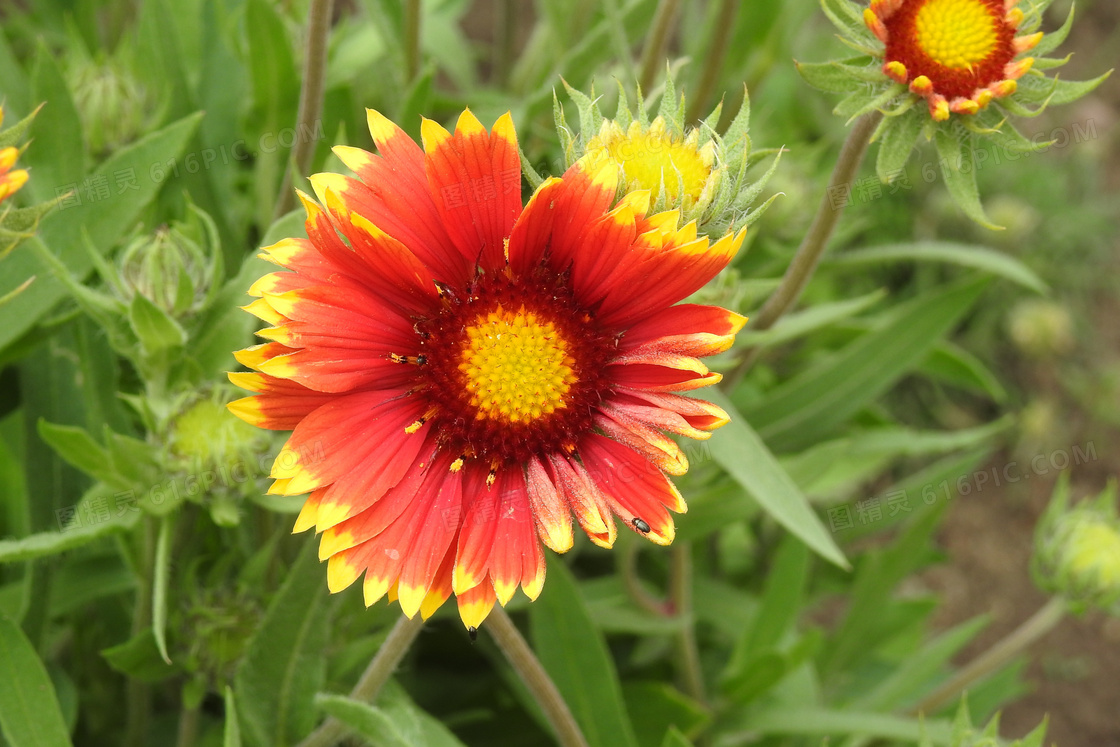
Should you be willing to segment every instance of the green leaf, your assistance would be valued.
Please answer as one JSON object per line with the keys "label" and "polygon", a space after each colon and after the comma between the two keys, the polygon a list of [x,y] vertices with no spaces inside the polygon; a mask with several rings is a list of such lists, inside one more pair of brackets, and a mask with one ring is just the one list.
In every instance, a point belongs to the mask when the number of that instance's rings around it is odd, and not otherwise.
{"label": "green leaf", "polygon": [[[19,146],[27,136],[28,131],[42,107],[40,106],[17,123],[3,130],[0,134],[0,148],[15,147]],[[0,55],[3,55],[4,43],[0,39]],[[7,79],[4,84],[8,84]]]}
{"label": "green leaf", "polygon": [[168,606],[168,588],[170,580],[170,555],[173,532],[173,513],[160,518],[160,523],[155,552],[155,565],[153,572],[152,617],[155,640],[161,657],[168,664],[172,663],[167,651],[166,635]]}
{"label": "green leaf", "polygon": [[928,117],[924,107],[915,107],[896,117],[884,117],[884,128],[877,156],[876,167],[877,175],[882,182],[891,183],[900,175],[912,152]]}
{"label": "green leaf", "polygon": [[225,716],[225,721],[223,731],[223,747],[242,747],[236,704],[234,693],[232,688],[227,685],[224,692]]}
{"label": "green leaf", "polygon": [[[863,335],[834,355],[769,392],[762,403],[744,412],[771,446],[781,452],[800,449],[826,436],[889,388],[904,374],[923,359],[938,340],[957,323],[972,306],[988,283],[987,278],[973,278],[928,293],[897,307],[888,323]],[[758,467],[737,462],[740,471],[753,472]]]}
{"label": "green leaf", "polygon": [[1110,77],[1112,70],[1092,79],[1085,81],[1071,81],[1059,79],[1054,81],[1053,91],[1048,100],[1048,105],[1061,105],[1070,103],[1083,97],[1094,90]]}
{"label": "green leaf", "polygon": [[1011,281],[1037,293],[1044,294],[1049,290],[1047,284],[1019,259],[988,247],[947,241],[932,241],[924,241],[881,245],[847,252],[825,260],[829,265],[846,266],[859,266],[900,261],[933,262],[944,262],[977,269]]}
{"label": "green leaf", "polygon": [[662,743],[667,731],[695,735],[712,719],[703,705],[685,695],[667,683],[652,681],[639,682],[628,682],[623,685],[623,694],[640,747],[657,747]]}
{"label": "green leaf", "polygon": [[534,650],[570,708],[591,747],[637,747],[637,742],[623,702],[618,675],[601,633],[596,629],[573,577],[560,558],[549,553],[548,562],[548,583],[540,598],[530,607],[529,618]]}
{"label": "green leaf", "polygon": [[85,171],[82,124],[57,60],[57,56],[40,40],[33,72],[33,101],[46,102],[35,123],[34,133],[35,145],[24,154],[24,159],[34,175],[27,186],[36,203],[55,198],[66,185],[79,182]]}
{"label": "green leaf", "polygon": [[986,365],[970,352],[947,341],[942,341],[930,353],[918,368],[922,374],[945,383],[988,396],[997,403],[1004,403],[1007,398],[1007,392],[996,376]]}
{"label": "green leaf", "polygon": [[413,747],[418,743],[405,738],[393,718],[381,708],[340,695],[319,694],[315,698],[315,705],[344,724],[375,747]]}
{"label": "green leaf", "polygon": [[[113,155],[90,176],[89,180],[104,179],[111,190],[126,175],[133,175],[137,187],[120,194],[113,194],[107,199],[91,200],[83,193],[81,205],[61,208],[41,224],[40,237],[75,277],[84,278],[92,268],[82,237],[84,230],[100,252],[105,253],[129,231],[140,214],[156,195],[168,175],[157,167],[180,154],[193,134],[202,115],[198,112],[145,137]],[[0,350],[21,337],[48,311],[66,295],[66,288],[34,254],[20,251],[13,254],[0,264],[0,297],[36,274],[37,281],[4,308],[4,320],[0,327]]]}
{"label": "green leaf", "polygon": [[239,707],[239,720],[243,736],[249,744],[258,747],[284,747],[296,742],[312,730],[315,724],[314,696],[319,690],[325,674],[325,649],[329,627],[327,623],[326,586],[318,561],[314,542],[308,541],[249,643],[247,652],[235,675],[234,685]]}
{"label": "green leaf", "polygon": [[987,216],[981,204],[976,179],[975,149],[972,135],[966,132],[955,132],[943,126],[936,129],[934,138],[939,158],[944,183],[954,201],[968,217],[981,225],[994,230],[1000,230],[1004,227],[994,224]]}
{"label": "green leaf", "polygon": [[821,63],[809,63],[795,62],[796,70],[807,83],[814,88],[825,92],[845,94],[862,88],[863,84],[860,80],[856,79],[837,63],[832,61]]}
{"label": "green leaf", "polygon": [[[871,712],[837,711],[811,708],[761,710],[743,719],[736,725],[744,731],[765,735],[802,736],[835,738],[841,735],[856,735],[913,742],[917,742],[920,737],[921,724],[917,719],[905,718]],[[926,731],[934,745],[949,745],[950,726],[947,721],[925,719],[924,724]]]}
{"label": "green leaf", "polygon": [[706,398],[724,409],[731,418],[731,422],[721,429],[721,433],[708,442],[713,458],[746,490],[773,519],[790,531],[821,556],[842,568],[850,568],[846,558],[809,504],[806,498],[783,469],[744,416],[738,413],[730,399],[718,389],[713,388],[706,392]]}
{"label": "green leaf", "polygon": [[[0,563],[8,563],[24,561],[57,554],[85,545],[95,540],[130,529],[135,525],[138,515],[133,511],[120,516],[114,515],[108,520],[65,529],[61,531],[45,531],[18,539],[10,539],[0,540]],[[87,495],[100,491],[105,491],[104,487],[95,486]]]}
{"label": "green leaf", "polygon": [[93,477],[122,488],[128,487],[111,468],[108,452],[83,428],[75,426],[52,424],[40,418],[37,425],[40,437],[63,459],[76,468]]}
{"label": "green leaf", "polygon": [[760,347],[772,347],[804,336],[819,329],[858,314],[882,300],[886,295],[886,290],[879,290],[854,299],[829,303],[821,303],[783,317],[770,329],[762,331],[753,331],[748,327],[737,336],[737,342],[742,345]]}
{"label": "green leaf", "polygon": [[180,673],[180,667],[171,666],[163,659],[153,628],[148,628],[123,643],[103,650],[101,654],[113,669],[129,677],[146,682],[158,682]]}
{"label": "green leaf", "polygon": [[187,334],[179,324],[165,312],[140,293],[136,293],[133,297],[129,309],[129,319],[130,325],[148,355],[153,355],[184,344],[187,339]]}
{"label": "green leaf", "polygon": [[0,731],[11,747],[67,747],[71,742],[55,692],[46,670],[31,644],[19,626],[5,616],[0,615],[0,672],[4,673],[0,680]]}
{"label": "green leaf", "polygon": [[693,747],[691,742],[675,727],[670,727],[665,734],[660,747]]}

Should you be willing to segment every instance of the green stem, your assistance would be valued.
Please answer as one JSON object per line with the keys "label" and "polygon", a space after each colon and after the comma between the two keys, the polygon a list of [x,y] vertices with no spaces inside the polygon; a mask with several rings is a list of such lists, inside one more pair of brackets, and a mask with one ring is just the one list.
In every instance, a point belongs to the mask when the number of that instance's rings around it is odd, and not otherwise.
{"label": "green stem", "polygon": [[983,679],[999,670],[1028,647],[1054,628],[1064,617],[1068,611],[1068,603],[1064,598],[1054,597],[1031,617],[989,649],[960,670],[952,677],[910,709],[910,715],[931,714],[955,699],[973,683]]}
{"label": "green stem", "polygon": [[411,83],[419,72],[420,60],[421,0],[407,0],[405,9],[404,30],[405,58],[407,82]]}
{"label": "green stem", "polygon": [[740,0],[721,0],[717,18],[710,43],[707,47],[704,67],[687,115],[687,121],[696,121],[701,119],[707,103],[719,78],[729,45]]}
{"label": "green stem", "polygon": [[[302,133],[314,131],[313,124],[321,118],[325,89],[328,43],[331,25],[333,0],[311,0],[308,16],[307,43],[305,54],[303,77],[297,120],[297,132]],[[312,138],[302,136],[297,138],[276,206],[274,218],[279,218],[294,208],[296,203],[293,187],[296,176],[305,174],[309,170],[316,143]]]}
{"label": "green stem", "polygon": [[188,708],[184,706],[181,711],[177,736],[176,747],[194,747],[198,735],[200,716],[200,710],[198,707]]}
{"label": "green stem", "polygon": [[677,15],[680,5],[680,0],[660,0],[640,62],[639,86],[644,91],[648,90],[653,84],[660,66],[664,64],[665,52],[669,36],[669,32]]}
{"label": "green stem", "polygon": [[[152,570],[154,562],[157,528],[155,517],[145,516],[142,521],[142,547],[140,555],[138,583],[131,630],[132,638],[136,637],[151,625],[152,603]],[[151,690],[148,684],[138,679],[130,677],[127,681],[126,708],[126,730],[123,744],[127,747],[142,747],[147,741],[148,722],[151,705]]]}
{"label": "green stem", "polygon": [[[349,697],[354,700],[369,703],[375,700],[381,689],[395,670],[417,636],[424,623],[420,616],[411,619],[402,615],[393,627],[351,692]],[[331,716],[296,747],[329,747],[337,743],[347,732],[347,727]]]}
{"label": "green stem", "polygon": [[640,547],[639,542],[628,542],[626,546],[619,549],[617,556],[620,574],[625,588],[633,601],[648,612],[663,617],[670,614],[666,602],[658,599],[648,592],[641,582],[637,568],[637,560]]}
{"label": "green stem", "polygon": [[497,605],[490,615],[486,627],[512,667],[531,692],[551,725],[561,747],[589,747],[570,710],[551,679],[523,637],[505,611]]}
{"label": "green stem", "polygon": [[683,624],[677,636],[678,660],[685,690],[692,698],[701,703],[706,703],[706,694],[692,614],[692,566],[691,543],[678,541],[672,547],[669,587],[671,606],[674,614],[682,619]]}
{"label": "green stem", "polygon": [[497,86],[506,87],[515,55],[516,36],[517,30],[517,9],[518,5],[516,0],[498,0],[495,5],[495,39],[493,47],[493,79]]}
{"label": "green stem", "polygon": [[[871,137],[883,115],[877,111],[862,116],[856,122],[845,141],[815,216],[778,287],[761,308],[750,320],[750,329],[756,331],[768,330],[795,303],[813,275],[833,233],[842,211],[842,207],[835,207],[832,197],[835,190],[851,184],[865,156]],[[732,390],[757,358],[757,351],[751,350],[725,382],[726,390]]]}

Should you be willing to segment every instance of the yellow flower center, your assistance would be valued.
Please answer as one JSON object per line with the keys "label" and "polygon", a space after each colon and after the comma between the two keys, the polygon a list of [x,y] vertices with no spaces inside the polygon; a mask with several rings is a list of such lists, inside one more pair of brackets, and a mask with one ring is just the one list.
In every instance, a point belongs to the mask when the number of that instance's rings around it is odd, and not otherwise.
{"label": "yellow flower center", "polygon": [[998,21],[989,6],[979,0],[930,0],[921,7],[916,19],[916,27],[918,42],[923,51],[932,59],[948,68],[972,70],[973,66],[985,60],[996,47],[998,40],[996,25]]}
{"label": "yellow flower center", "polygon": [[472,405],[477,408],[477,418],[526,423],[550,414],[566,405],[564,397],[577,379],[573,371],[574,360],[569,353],[567,344],[552,322],[543,321],[537,315],[522,308],[516,312],[506,311],[500,305],[495,311],[479,316],[474,324],[466,329],[467,337],[458,369],[464,374]]}
{"label": "yellow flower center", "polygon": [[663,181],[666,191],[666,199],[671,202],[688,196],[693,202],[699,199],[712,170],[696,149],[680,142],[675,142],[670,136],[647,132],[610,138],[606,143],[596,137],[589,145],[589,152],[596,148],[620,165],[626,178],[628,190],[643,189],[650,190],[652,200],[656,201]]}

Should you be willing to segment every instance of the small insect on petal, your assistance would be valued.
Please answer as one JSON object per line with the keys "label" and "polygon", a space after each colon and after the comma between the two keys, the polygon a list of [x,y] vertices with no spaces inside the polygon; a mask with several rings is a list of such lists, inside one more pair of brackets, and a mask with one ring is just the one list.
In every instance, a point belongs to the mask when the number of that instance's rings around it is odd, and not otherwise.
{"label": "small insect on petal", "polygon": [[477,628],[473,626],[469,626],[467,630],[470,640],[473,644],[477,640],[478,632]]}
{"label": "small insect on petal", "polygon": [[632,521],[633,526],[640,532],[644,534],[649,533],[651,529],[648,523],[643,520],[639,518],[635,517]]}

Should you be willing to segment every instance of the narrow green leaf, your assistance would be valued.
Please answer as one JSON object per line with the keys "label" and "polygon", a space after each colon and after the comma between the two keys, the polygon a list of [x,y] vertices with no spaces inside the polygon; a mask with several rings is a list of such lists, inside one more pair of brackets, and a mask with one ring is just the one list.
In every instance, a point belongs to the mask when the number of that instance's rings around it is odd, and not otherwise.
{"label": "narrow green leaf", "polygon": [[623,702],[618,675],[601,633],[595,628],[586,605],[570,572],[559,557],[548,554],[548,582],[542,595],[530,608],[529,618],[534,650],[572,711],[591,747],[637,747],[637,742]]}
{"label": "narrow green leaf", "polygon": [[778,549],[767,577],[759,610],[751,625],[745,629],[728,666],[728,671],[732,677],[737,672],[736,665],[742,665],[753,654],[777,647],[783,636],[796,622],[808,576],[810,558],[806,545],[787,536]]}
{"label": "narrow green leaf", "polygon": [[1019,259],[999,251],[984,246],[945,241],[931,241],[888,244],[850,251],[827,259],[826,264],[840,266],[859,266],[900,261],[931,262],[944,262],[977,269],[1011,281],[1037,293],[1044,294],[1049,290],[1047,284]]}
{"label": "narrow green leaf", "polygon": [[686,736],[679,731],[676,727],[670,727],[666,732],[664,738],[661,743],[661,747],[692,747],[692,742],[689,741]]}
{"label": "narrow green leaf", "polygon": [[37,425],[40,437],[65,461],[86,474],[110,483],[120,483],[120,478],[111,468],[107,451],[83,428],[76,426],[54,424],[40,418]]}
{"label": "narrow green leaf", "polygon": [[[767,735],[827,737],[835,738],[841,735],[858,735],[915,742],[920,738],[920,724],[918,720],[870,712],[842,711],[833,711],[822,709],[805,708],[783,710],[773,709],[761,710],[743,719],[741,725],[744,731]],[[947,721],[926,719],[923,723],[933,745],[949,745],[950,727]]]}
{"label": "narrow green leaf", "polygon": [[943,341],[931,351],[929,355],[920,365],[918,369],[922,374],[945,383],[988,396],[997,403],[1004,403],[1007,398],[1007,392],[995,374],[980,360],[974,355],[966,350],[947,341]]}
{"label": "narrow green leaf", "polygon": [[416,747],[416,743],[405,738],[401,733],[392,717],[381,708],[340,695],[319,694],[315,698],[316,706],[340,721],[375,747]]}
{"label": "narrow green leaf", "polygon": [[168,610],[168,588],[170,580],[170,555],[174,524],[173,519],[174,514],[169,513],[161,518],[156,546],[153,578],[152,615],[154,635],[158,650],[165,663],[172,664],[167,651],[166,633]]}
{"label": "narrow green leaf", "polygon": [[1109,71],[1095,78],[1085,81],[1073,81],[1058,79],[1054,81],[1053,91],[1048,100],[1049,105],[1061,105],[1070,103],[1083,97],[1097,88],[1112,75],[1112,70]]}
{"label": "narrow green leaf", "polygon": [[863,84],[859,80],[855,79],[836,63],[832,62],[816,63],[795,62],[796,70],[807,83],[814,88],[829,93],[847,94],[862,88]]}
{"label": "narrow green leaf", "polygon": [[[830,357],[768,393],[764,401],[744,413],[771,446],[781,452],[803,448],[827,435],[876,398],[925,357],[936,342],[960,320],[977,299],[988,283],[988,278],[971,278],[919,297],[899,306],[888,323],[865,334]],[[752,472],[757,468],[738,462],[740,471]]]}
{"label": "narrow green leaf", "polygon": [[225,721],[223,731],[223,747],[242,747],[236,704],[233,689],[227,685],[224,692],[225,716]]}
{"label": "narrow green leaf", "polygon": [[976,180],[975,152],[972,134],[965,132],[951,131],[944,127],[937,127],[934,138],[938,153],[944,183],[954,201],[968,217],[981,225],[994,230],[1000,230],[1004,228],[993,223],[986,214],[981,203]]}
{"label": "narrow green leaf", "polygon": [[86,171],[81,122],[55,54],[40,40],[32,77],[32,101],[46,102],[34,126],[34,147],[25,152],[22,160],[31,168],[34,175],[26,187],[37,203],[55,198],[65,185],[79,182]]}
{"label": "narrow green leaf", "polygon": [[292,568],[249,643],[248,650],[235,676],[234,685],[239,707],[239,720],[244,740],[256,747],[285,747],[296,742],[312,730],[316,719],[314,696],[320,690],[325,671],[324,651],[329,627],[327,623],[326,586],[313,542],[309,542]]}
{"label": "narrow green leaf", "polygon": [[732,419],[717,436],[708,442],[713,458],[742,486],[773,519],[790,531],[821,556],[842,568],[850,567],[846,558],[809,504],[806,498],[783,469],[744,416],[738,413],[730,399],[718,389],[712,388],[705,393],[706,398],[724,409]]}
{"label": "narrow green leaf", "polygon": [[668,731],[696,735],[712,718],[703,705],[685,695],[674,687],[664,682],[643,681],[639,682],[628,682],[623,685],[623,694],[639,745],[643,747],[658,747]]}
{"label": "narrow green leaf", "polygon": [[5,616],[0,615],[0,672],[4,673],[0,678],[0,731],[11,747],[68,747],[71,743],[54,688],[46,670],[31,644],[19,626]]}
{"label": "narrow green leaf", "polygon": [[770,347],[788,342],[806,335],[821,328],[858,314],[882,300],[886,295],[885,290],[878,290],[863,296],[849,300],[818,304],[783,317],[770,329],[760,332],[752,331],[749,327],[738,335],[737,342],[746,346]]}

